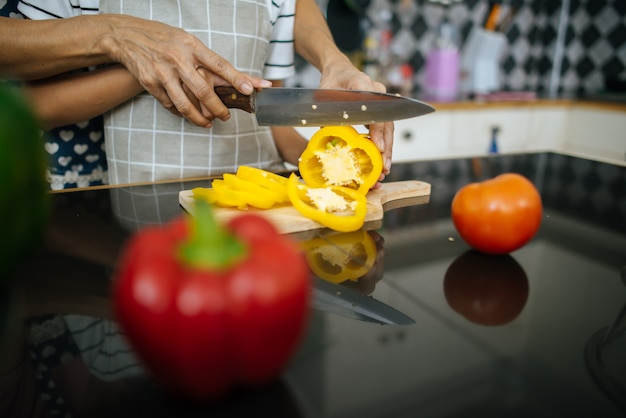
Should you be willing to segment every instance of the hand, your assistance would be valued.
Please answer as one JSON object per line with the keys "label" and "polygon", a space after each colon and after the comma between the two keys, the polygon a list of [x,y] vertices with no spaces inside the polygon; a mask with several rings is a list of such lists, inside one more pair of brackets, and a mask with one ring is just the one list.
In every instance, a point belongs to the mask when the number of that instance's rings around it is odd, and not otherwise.
{"label": "hand", "polygon": [[[352,90],[362,90],[382,92],[386,92],[385,86],[381,83],[375,81],[352,65],[352,64],[347,58],[342,61],[338,60],[322,72],[320,84],[320,88],[340,88]],[[378,182],[382,181],[386,175],[390,173],[392,152],[394,135],[394,122],[386,122],[368,125],[371,140],[374,142],[383,155],[383,172]],[[380,183],[378,183],[374,188],[380,187]]]}
{"label": "hand", "polygon": [[214,92],[214,85],[232,85],[244,94],[251,94],[255,88],[271,87],[271,82],[239,72],[225,59],[206,47],[199,39],[183,30],[159,22],[135,18],[130,16],[114,16],[118,20],[112,28],[112,41],[109,45],[111,58],[121,63],[137,78],[143,87],[159,101],[165,108],[199,126],[210,127],[213,119],[227,120],[230,116],[229,111]]}

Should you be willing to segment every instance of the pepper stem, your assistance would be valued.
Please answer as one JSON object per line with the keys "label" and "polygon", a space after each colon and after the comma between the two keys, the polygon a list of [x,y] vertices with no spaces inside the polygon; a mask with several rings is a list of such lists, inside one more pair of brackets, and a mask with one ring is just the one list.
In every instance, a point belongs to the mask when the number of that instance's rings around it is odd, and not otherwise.
{"label": "pepper stem", "polygon": [[195,215],[190,218],[190,234],[188,240],[183,243],[179,249],[181,258],[186,265],[199,269],[212,270],[225,270],[245,257],[247,249],[244,243],[217,222],[211,207],[206,201],[198,200],[195,204]]}

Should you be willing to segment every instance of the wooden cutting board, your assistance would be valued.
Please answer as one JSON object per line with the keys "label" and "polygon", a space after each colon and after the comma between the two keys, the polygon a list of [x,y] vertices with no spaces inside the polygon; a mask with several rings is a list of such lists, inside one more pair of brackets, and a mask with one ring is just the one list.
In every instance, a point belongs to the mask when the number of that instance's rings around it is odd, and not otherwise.
{"label": "wooden cutting board", "polygon": [[[415,180],[383,183],[381,188],[369,192],[367,196],[367,211],[365,222],[381,220],[385,210],[406,206],[427,203],[429,199],[431,187],[429,183]],[[273,223],[281,233],[287,234],[324,228],[326,228],[317,222],[303,216],[291,205],[284,205],[265,210],[250,208],[246,211],[257,213],[265,217]],[[194,203],[194,198],[191,190],[184,190],[179,193],[179,202],[186,211],[193,215]],[[225,221],[245,211],[234,208],[215,207],[215,214],[218,220]]]}

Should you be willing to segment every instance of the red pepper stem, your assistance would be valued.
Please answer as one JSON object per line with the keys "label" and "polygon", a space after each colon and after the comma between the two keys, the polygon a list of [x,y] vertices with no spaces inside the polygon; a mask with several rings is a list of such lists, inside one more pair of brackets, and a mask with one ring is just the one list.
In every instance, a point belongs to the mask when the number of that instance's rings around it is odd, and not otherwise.
{"label": "red pepper stem", "polygon": [[212,209],[209,204],[203,201],[197,201],[195,205],[195,214],[190,220],[190,232],[189,239],[180,246],[180,255],[183,262],[187,265],[195,268],[209,270],[225,270],[237,263],[247,255],[247,249],[244,243],[217,222]]}

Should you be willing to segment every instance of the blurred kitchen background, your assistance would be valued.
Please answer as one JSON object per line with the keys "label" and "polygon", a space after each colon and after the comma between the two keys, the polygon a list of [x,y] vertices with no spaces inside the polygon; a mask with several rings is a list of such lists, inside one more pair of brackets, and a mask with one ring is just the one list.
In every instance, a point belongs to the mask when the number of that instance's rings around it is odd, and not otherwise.
{"label": "blurred kitchen background", "polygon": [[[454,99],[441,92],[441,101],[467,98],[480,91],[467,86],[468,76],[463,64],[477,51],[469,51],[468,41],[474,31],[501,39],[501,50],[495,51],[498,45],[489,48],[494,55],[498,84],[485,87],[484,94],[496,91],[526,92],[542,97],[606,96],[606,98],[626,101],[624,90],[626,66],[626,0],[621,0],[324,0],[317,1],[325,12],[336,42],[355,64],[393,91],[425,99],[434,85],[452,86],[456,93]],[[286,83],[291,86],[316,87],[319,82],[319,72],[297,57],[298,74]],[[441,72],[459,67],[457,84]],[[458,57],[438,55],[435,50],[448,49],[457,51]],[[488,74],[488,69],[476,67],[476,73]]]}

